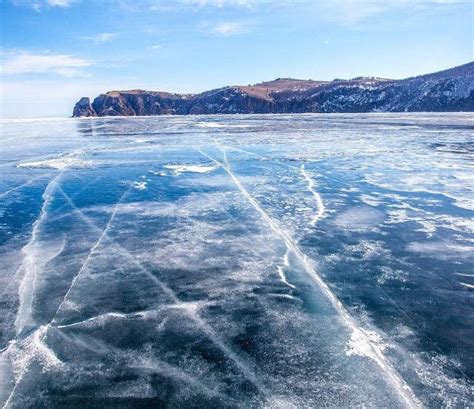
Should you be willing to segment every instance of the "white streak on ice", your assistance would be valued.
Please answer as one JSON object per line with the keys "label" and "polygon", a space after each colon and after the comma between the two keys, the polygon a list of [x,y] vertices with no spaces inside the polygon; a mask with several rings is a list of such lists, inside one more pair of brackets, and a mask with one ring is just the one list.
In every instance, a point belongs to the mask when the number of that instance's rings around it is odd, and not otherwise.
{"label": "white streak on ice", "polygon": [[62,301],[58,307],[51,321],[51,324],[55,324],[54,323],[58,314],[61,310],[69,295],[71,291],[74,287],[77,281],[87,267],[90,261],[96,250],[106,236],[115,217],[120,205],[129,191],[130,189],[124,193],[116,204],[113,211],[111,216],[108,221],[102,233],[94,245],[91,249],[85,261],[82,265],[78,272],[74,277],[69,288],[64,296]]}
{"label": "white streak on ice", "polygon": [[386,375],[387,379],[407,405],[407,407],[413,408],[420,407],[421,404],[414,394],[412,390],[384,355],[383,351],[379,345],[374,344],[364,331],[360,328],[355,320],[319,275],[293,238],[276,223],[265,211],[254,198],[245,188],[237,177],[233,173],[227,158],[226,150],[218,144],[223,154],[224,160],[224,164],[200,150],[202,154],[224,169],[233,181],[242,194],[268,224],[273,232],[283,240],[290,251],[296,256],[312,279],[318,286],[325,295],[344,323],[352,332],[351,338],[358,340],[359,346],[363,343],[367,352],[366,356],[372,358]]}
{"label": "white streak on ice", "polygon": [[68,324],[60,325],[54,325],[54,327],[59,329],[68,328],[85,325],[86,326],[91,323],[97,323],[101,324],[107,321],[111,318],[112,319],[127,319],[133,316],[137,316],[139,313],[134,313],[128,314],[113,312],[109,312],[107,313],[101,314],[79,321]]}
{"label": "white streak on ice", "polygon": [[39,179],[46,177],[50,175],[41,175],[32,178],[26,182],[13,188],[12,188],[1,193],[0,192],[0,197],[4,197],[15,191],[20,189],[24,187],[26,187],[30,185],[35,181]]}
{"label": "white streak on ice", "polygon": [[56,251],[52,254],[45,258],[43,253],[39,258],[40,248],[38,241],[38,235],[42,225],[47,216],[47,210],[51,202],[53,193],[62,177],[62,173],[54,178],[47,186],[43,194],[43,204],[39,216],[33,225],[31,237],[28,243],[23,247],[22,251],[25,255],[22,263],[15,275],[20,271],[25,271],[19,289],[19,307],[15,323],[16,334],[19,335],[25,326],[29,321],[31,317],[32,304],[38,275],[47,262],[55,257],[62,251],[63,243],[60,249]]}
{"label": "white streak on ice", "polygon": [[[87,266],[93,254],[106,235],[115,216],[117,210],[124,197],[130,189],[125,192],[117,203],[111,216],[101,235],[89,252],[89,253],[85,261],[73,279],[66,293],[51,320],[48,324],[42,326],[33,332],[33,334],[29,337],[38,336],[38,342],[42,344],[44,339],[46,336],[49,329],[53,324],[58,314],[62,308],[75,284]],[[36,350],[33,349],[31,353],[27,348],[25,355],[25,363],[19,373],[14,386],[8,398],[3,406],[4,409],[9,407],[18,387],[19,386],[31,363],[36,354]],[[51,194],[48,190],[51,185],[51,182],[47,189],[50,198]],[[60,173],[53,181],[56,181],[61,175]],[[42,213],[43,219],[45,216],[46,210]],[[32,234],[32,238],[36,238],[36,234],[33,236]],[[38,220],[42,220],[41,215]],[[59,188],[64,195],[66,194]],[[31,292],[31,297],[33,296],[33,292]],[[43,209],[47,209],[44,205]],[[31,308],[31,300],[30,302],[30,310]],[[45,200],[45,203],[50,202]],[[53,185],[56,186],[57,182]],[[19,332],[17,329],[17,335]]]}
{"label": "white streak on ice", "polygon": [[284,272],[285,268],[289,266],[289,250],[288,247],[283,258],[283,264],[278,266],[277,268],[280,278],[281,281],[285,284],[291,288],[296,288],[295,286],[287,281],[287,278]]}
{"label": "white streak on ice", "polygon": [[[308,189],[312,194],[315,199],[317,207],[317,211],[309,223],[311,226],[315,226],[318,221],[324,216],[325,208],[322,199],[318,192],[314,189],[315,185],[313,180],[306,171],[303,163],[300,168],[300,172],[308,183]],[[280,278],[282,282],[292,288],[296,288],[293,284],[289,283],[286,276],[284,272],[285,268],[289,266],[289,250],[288,246],[283,259],[283,265],[280,265],[277,267]]]}
{"label": "white streak on ice", "polygon": [[308,189],[312,194],[316,202],[317,206],[317,211],[310,222],[310,225],[313,226],[324,216],[325,208],[323,202],[319,193],[315,189],[315,182],[306,171],[303,164],[300,169],[303,176],[308,183]]}

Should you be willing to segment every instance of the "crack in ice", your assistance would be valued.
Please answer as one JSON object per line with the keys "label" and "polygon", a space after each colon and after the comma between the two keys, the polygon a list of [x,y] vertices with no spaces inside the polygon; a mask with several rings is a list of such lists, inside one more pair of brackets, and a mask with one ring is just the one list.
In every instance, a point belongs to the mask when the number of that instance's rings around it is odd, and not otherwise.
{"label": "crack in ice", "polygon": [[359,340],[364,343],[365,349],[368,357],[372,358],[386,375],[388,380],[409,407],[414,408],[421,406],[419,401],[414,394],[410,387],[387,359],[378,345],[374,344],[364,330],[360,328],[355,320],[316,271],[306,256],[301,250],[295,240],[273,220],[250,193],[246,189],[231,169],[227,156],[226,150],[216,140],[216,144],[223,154],[224,162],[221,162],[199,149],[198,151],[218,165],[222,167],[232,180],[242,194],[255,209],[269,226],[273,232],[283,240],[286,246],[297,258],[301,263],[308,274],[325,295],[333,307],[338,313],[343,322],[352,332],[351,338]]}
{"label": "crack in ice", "polygon": [[64,173],[60,173],[48,184],[42,196],[43,200],[43,204],[39,216],[33,224],[32,232],[29,242],[23,247],[22,251],[25,255],[22,263],[15,273],[14,279],[20,271],[25,271],[19,287],[19,298],[20,304],[15,322],[16,335],[19,335],[24,328],[30,316],[37,278],[41,268],[46,264],[45,260],[38,260],[37,256],[38,250],[38,241],[37,237],[40,229],[47,215],[47,210],[50,204],[55,190],[63,174]]}
{"label": "crack in ice", "polygon": [[[70,292],[86,267],[95,251],[106,235],[114,218],[120,203],[121,203],[127,193],[129,193],[130,187],[122,196],[116,204],[113,212],[101,235],[89,252],[88,256],[76,275],[74,277],[63,299],[49,323],[41,326],[33,332],[32,338],[38,333],[42,334],[38,338],[38,343],[42,344],[49,330],[54,323],[57,315],[66,301]],[[25,364],[20,373],[10,394],[3,407],[4,408],[9,407],[18,387],[28,370],[30,364],[35,355],[35,349],[33,353],[29,354]],[[49,204],[49,200],[45,201],[40,218],[38,220],[42,221],[45,216],[47,203]],[[58,178],[63,174],[61,173],[52,181],[56,183],[52,186],[56,187]],[[49,198],[52,196],[49,190],[51,183],[49,184],[45,193],[49,194]],[[36,231],[34,228],[34,234],[32,236],[35,240],[36,236]],[[31,298],[34,294],[34,290],[31,294]],[[17,330],[17,335],[21,332]],[[63,194],[65,193],[59,188]]]}
{"label": "crack in ice", "polygon": [[8,190],[1,193],[0,192],[0,197],[4,197],[15,191],[20,189],[24,187],[26,187],[30,185],[35,181],[42,178],[49,177],[50,175],[48,174],[46,175],[42,175],[31,178],[31,179],[24,183]]}
{"label": "crack in ice", "polygon": [[[194,308],[189,308],[190,303],[183,302],[179,299],[174,291],[151,273],[136,257],[126,249],[113,240],[109,239],[109,243],[120,250],[121,254],[138,267],[142,273],[143,273],[168,296],[176,307],[181,307],[185,315],[195,322],[206,335],[239,369],[243,374],[247,380],[249,380],[262,395],[268,395],[265,388],[245,362],[228,346],[220,338],[208,324],[202,319]],[[99,228],[79,209],[74,204],[62,190],[61,192],[79,217],[94,230]]]}
{"label": "crack in ice", "polygon": [[277,270],[279,274],[280,278],[280,282],[281,281],[288,286],[293,289],[296,289],[295,285],[294,285],[287,281],[287,278],[284,272],[285,268],[289,266],[289,250],[287,246],[287,248],[283,258],[283,264],[279,265],[278,264]]}
{"label": "crack in ice", "polygon": [[[69,288],[64,296],[62,301],[56,311],[51,321],[52,326],[53,325],[59,312],[60,312],[69,295],[71,291],[74,287],[77,281],[85,270],[96,250],[102,242],[107,235],[109,229],[112,223],[115,218],[117,211],[120,205],[130,190],[130,187],[121,197],[115,206],[110,218],[109,219],[99,238],[91,249],[85,261],[78,272],[74,277]],[[61,188],[61,192],[64,193]]]}
{"label": "crack in ice", "polygon": [[308,183],[308,189],[312,194],[316,202],[317,206],[317,213],[314,215],[309,224],[313,226],[324,216],[325,210],[324,204],[320,195],[315,189],[315,182],[305,170],[304,164],[302,164],[300,169],[301,173],[305,179]]}

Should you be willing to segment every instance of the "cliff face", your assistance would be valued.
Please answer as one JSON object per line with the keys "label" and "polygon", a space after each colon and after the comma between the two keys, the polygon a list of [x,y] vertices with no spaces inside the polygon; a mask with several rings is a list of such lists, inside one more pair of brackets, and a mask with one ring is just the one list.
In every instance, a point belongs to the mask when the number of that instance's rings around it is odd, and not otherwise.
{"label": "cliff face", "polygon": [[90,100],[88,97],[82,97],[76,104],[73,111],[73,117],[86,117],[97,116],[97,114],[91,105]]}
{"label": "cliff face", "polygon": [[474,111],[474,62],[465,65],[436,73],[402,80],[390,80],[379,78],[361,77],[350,80],[335,80],[330,82],[289,79],[280,79],[251,86],[232,86],[192,95],[186,95],[138,90],[108,92],[97,97],[91,105],[89,98],[81,98],[74,108],[73,116],[134,116],[176,114],[213,114],[258,113],[359,112],[450,111]]}

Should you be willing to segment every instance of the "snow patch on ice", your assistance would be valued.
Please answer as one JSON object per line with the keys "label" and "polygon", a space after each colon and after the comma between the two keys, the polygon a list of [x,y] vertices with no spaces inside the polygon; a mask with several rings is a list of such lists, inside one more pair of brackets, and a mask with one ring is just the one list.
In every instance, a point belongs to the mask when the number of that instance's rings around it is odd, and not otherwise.
{"label": "snow patch on ice", "polygon": [[215,170],[218,167],[215,165],[198,165],[184,164],[182,165],[165,165],[164,168],[168,169],[173,171],[175,175],[179,175],[179,174],[187,172],[192,173],[197,173],[202,174],[209,173]]}
{"label": "snow patch on ice", "polygon": [[53,351],[45,343],[45,337],[49,327],[48,325],[42,325],[30,335],[21,341],[13,341],[5,351],[8,355],[13,366],[12,368],[16,379],[20,379],[31,364],[33,360],[37,360],[41,365],[44,370],[62,366],[63,364]]}
{"label": "snow patch on ice", "polygon": [[150,170],[149,173],[155,176],[166,176],[166,173],[164,172],[160,172],[152,170]]}
{"label": "snow patch on ice", "polygon": [[378,361],[378,357],[375,353],[374,348],[374,344],[382,352],[386,349],[388,345],[383,340],[381,336],[374,331],[359,328],[352,331],[351,337],[346,346],[346,355],[351,356],[355,355],[358,356],[362,356]]}
{"label": "snow patch on ice", "polygon": [[405,271],[398,269],[391,269],[393,268],[387,266],[383,266],[380,270],[382,271],[382,273],[377,279],[377,283],[379,284],[383,284],[388,281],[396,281],[407,282],[408,273]]}
{"label": "snow patch on ice", "polygon": [[92,166],[92,161],[86,160],[73,156],[66,155],[62,157],[28,162],[24,162],[17,165],[18,168],[50,168],[59,170],[63,170],[71,168],[84,168]]}
{"label": "snow patch on ice", "polygon": [[147,183],[146,181],[138,182],[136,181],[132,183],[133,188],[134,188],[138,190],[145,190],[147,187]]}

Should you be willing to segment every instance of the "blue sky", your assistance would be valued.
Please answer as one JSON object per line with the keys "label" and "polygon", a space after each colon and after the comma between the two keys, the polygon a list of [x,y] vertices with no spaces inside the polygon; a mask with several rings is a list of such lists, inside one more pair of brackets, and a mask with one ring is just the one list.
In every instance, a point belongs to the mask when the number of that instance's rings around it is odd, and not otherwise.
{"label": "blue sky", "polygon": [[281,77],[307,78],[328,80],[366,75],[401,78],[435,71],[473,61],[473,0],[96,0],[0,0],[1,14],[0,70],[1,116],[5,118],[20,117],[70,116],[74,102],[82,96],[93,97],[108,90],[138,88],[182,92],[195,92],[232,84],[248,84]]}

